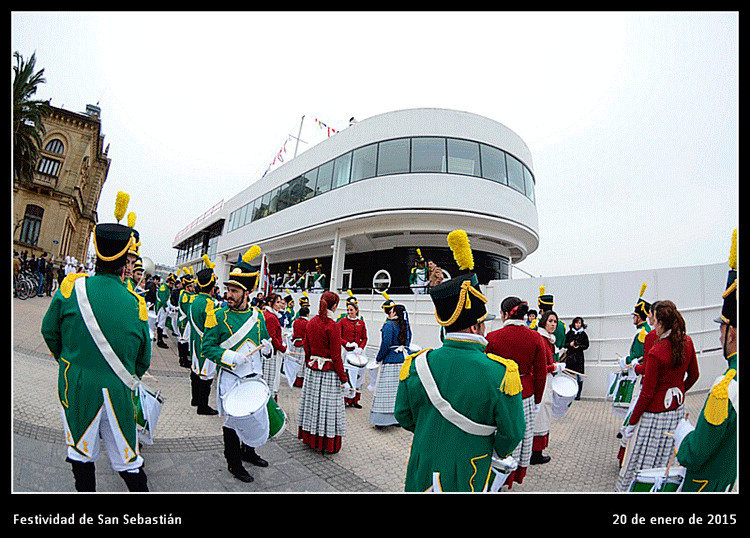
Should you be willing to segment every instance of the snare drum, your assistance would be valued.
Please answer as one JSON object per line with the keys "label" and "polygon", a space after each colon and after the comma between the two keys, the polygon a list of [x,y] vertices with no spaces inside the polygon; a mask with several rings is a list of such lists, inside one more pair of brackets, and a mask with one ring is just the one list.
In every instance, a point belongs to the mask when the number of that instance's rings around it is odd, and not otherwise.
{"label": "snare drum", "polygon": [[248,416],[262,408],[270,400],[270,390],[267,384],[258,376],[240,379],[222,398],[223,407],[226,414],[237,417],[243,417]]}
{"label": "snare drum", "polygon": [[273,398],[269,398],[266,405],[268,411],[269,425],[269,438],[273,439],[279,436],[286,428],[287,418],[285,413],[283,410]]}
{"label": "snare drum", "polygon": [[350,365],[356,367],[364,367],[368,364],[368,360],[366,356],[362,353],[355,353],[354,351],[350,351],[346,353],[346,362]]}
{"label": "snare drum", "polygon": [[551,386],[552,390],[552,415],[558,418],[563,417],[566,413],[570,404],[574,399],[578,391],[578,384],[573,378],[565,374],[558,374],[552,378]]}
{"label": "snare drum", "polygon": [[518,466],[518,461],[511,456],[501,459],[495,454],[493,454],[491,462],[491,476],[489,479],[489,491],[497,493],[504,484],[508,477]]}
{"label": "snare drum", "polygon": [[671,466],[668,472],[666,467],[645,469],[638,471],[630,487],[630,492],[677,492],[681,491],[686,472],[686,468],[679,466]]}
{"label": "snare drum", "polygon": [[628,374],[623,372],[619,374],[619,377],[615,391],[613,402],[613,406],[618,407],[629,407],[632,400],[635,383],[636,380],[628,378]]}
{"label": "snare drum", "polygon": [[150,445],[153,444],[153,440],[164,399],[160,392],[148,388],[140,383],[138,387],[135,391],[136,415],[136,424],[140,439],[145,443]]}

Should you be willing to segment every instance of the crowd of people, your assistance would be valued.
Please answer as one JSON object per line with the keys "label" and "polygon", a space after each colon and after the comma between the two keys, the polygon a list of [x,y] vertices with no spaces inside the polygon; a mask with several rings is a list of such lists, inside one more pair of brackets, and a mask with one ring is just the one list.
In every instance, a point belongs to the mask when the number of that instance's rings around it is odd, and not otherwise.
{"label": "crowd of people", "polygon": [[35,296],[51,296],[53,292],[67,275],[73,273],[93,274],[93,264],[83,264],[73,257],[67,255],[64,260],[56,259],[53,255],[43,252],[38,256],[25,250],[20,252],[14,250],[13,257],[14,296],[16,296],[16,289],[18,281],[22,274],[32,276],[36,285]]}
{"label": "crowd of people", "polygon": [[[202,270],[169,275],[163,283],[158,276],[146,277],[139,252],[140,238],[130,218],[127,226],[119,223],[125,211],[118,197],[115,223],[95,226],[96,272],[67,275],[61,282],[42,324],[42,335],[60,365],[59,392],[70,461],[77,491],[95,490],[93,470],[103,444],[112,465],[132,491],[148,491],[140,448],[144,432],[142,400],[147,394],[141,381],[150,364],[152,342],[165,349],[168,330],[176,338],[179,364],[190,370],[191,404],[200,415],[221,415],[226,468],[238,481],[254,481],[243,462],[263,468],[270,464],[255,451],[286,428],[286,414],[278,405],[278,390],[284,376],[292,389],[300,389],[296,434],[301,442],[322,453],[339,453],[346,435],[346,408],[361,409],[361,393],[367,381],[373,393],[369,421],[374,428],[402,427],[413,434],[404,487],[406,491],[497,491],[522,483],[533,465],[545,465],[552,458],[544,453],[554,440],[554,379],[565,375],[578,389],[567,405],[580,398],[585,377],[584,354],[589,345],[585,319],[574,317],[568,329],[554,310],[554,297],[541,287],[535,311],[521,297],[509,296],[500,303],[501,328],[486,333],[485,323],[493,318],[478,283],[467,233],[458,229],[446,237],[460,271],[450,279],[432,281],[420,252],[414,290],[426,289],[434,305],[442,346],[427,350],[413,344],[408,309],[383,293],[383,318],[377,352],[367,356],[368,328],[351,291],[343,301],[317,277],[316,305],[304,292],[297,310],[292,294],[260,293],[259,247],[253,245],[234,265],[221,284],[207,255]],[[728,285],[721,321],[721,342],[730,368],[714,385],[695,427],[684,416],[684,395],[699,377],[694,348],[677,305],[667,299],[648,304],[640,295],[633,316],[636,333],[628,358],[623,358],[613,394],[630,383],[630,398],[611,398],[625,416],[622,424],[617,491],[629,491],[643,469],[669,467],[675,459],[685,470],[683,489],[724,490],[735,484],[736,461],[736,331],[736,270]],[[722,460],[719,465],[710,445],[718,444]],[[215,408],[209,403],[215,380]]]}

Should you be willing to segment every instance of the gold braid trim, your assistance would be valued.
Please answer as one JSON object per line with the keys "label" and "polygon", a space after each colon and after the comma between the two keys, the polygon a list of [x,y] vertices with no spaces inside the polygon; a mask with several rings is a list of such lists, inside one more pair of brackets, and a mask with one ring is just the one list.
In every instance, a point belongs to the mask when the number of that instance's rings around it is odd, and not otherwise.
{"label": "gold braid trim", "polygon": [[448,326],[453,324],[458,318],[464,308],[469,309],[471,308],[471,304],[469,294],[473,295],[484,303],[487,303],[487,298],[482,293],[471,286],[471,282],[468,280],[464,280],[461,285],[459,300],[455,310],[451,317],[446,321],[441,320],[436,310],[435,313],[436,319],[441,326]]}
{"label": "gold braid trim", "polygon": [[99,251],[97,245],[96,239],[96,235],[94,233],[93,240],[97,257],[102,260],[106,262],[110,262],[115,260],[119,258],[128,252],[130,248],[135,242],[132,232],[130,238],[124,249],[117,254],[109,257],[102,255]]}

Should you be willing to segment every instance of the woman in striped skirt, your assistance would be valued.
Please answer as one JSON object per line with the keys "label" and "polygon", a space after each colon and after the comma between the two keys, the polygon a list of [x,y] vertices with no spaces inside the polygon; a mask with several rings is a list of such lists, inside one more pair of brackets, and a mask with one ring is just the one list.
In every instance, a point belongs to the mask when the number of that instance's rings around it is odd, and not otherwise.
{"label": "woman in striped skirt", "polygon": [[298,438],[311,447],[326,453],[336,453],[341,449],[342,439],[346,432],[346,423],[343,386],[348,380],[341,357],[341,332],[334,313],[339,301],[338,295],[327,290],[321,296],[318,314],[308,321],[306,337],[304,341],[305,357],[305,373],[299,405],[298,418]]}
{"label": "woman in striped skirt", "polygon": [[616,491],[628,491],[638,472],[643,469],[666,467],[674,450],[674,438],[664,432],[673,433],[678,423],[684,416],[684,395],[698,379],[699,373],[693,342],[685,332],[685,321],[672,301],[660,301],[655,310],[657,340],[644,359],[645,371],[639,396],[624,433],[628,445],[616,485]]}
{"label": "woman in striped skirt", "polygon": [[406,356],[409,352],[409,346],[411,342],[411,332],[405,307],[397,303],[388,313],[388,318],[381,330],[381,344],[375,361],[379,364],[376,385],[370,412],[370,421],[373,426],[380,427],[399,425],[394,415],[395,404],[399,381],[399,373]]}

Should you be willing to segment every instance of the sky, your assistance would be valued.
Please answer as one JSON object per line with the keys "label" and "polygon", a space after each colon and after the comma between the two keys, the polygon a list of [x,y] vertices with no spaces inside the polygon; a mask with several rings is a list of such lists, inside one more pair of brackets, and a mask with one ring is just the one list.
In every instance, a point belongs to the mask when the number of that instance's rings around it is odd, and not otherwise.
{"label": "sky", "polygon": [[174,265],[177,251],[171,247],[176,233],[219,201],[227,200],[261,177],[305,115],[302,150],[325,139],[327,132],[309,118],[341,131],[352,116],[360,120],[392,110],[427,107],[464,110],[498,121],[517,133],[529,147],[534,163],[540,246],[514,269],[513,278],[637,270],[726,262],[732,231],[738,224],[738,12],[72,12],[12,12],[11,47],[27,59],[33,52],[46,80],[34,96],[66,110],[84,112],[87,104],[98,104],[111,167],[99,201],[99,221],[112,221],[116,192],[127,191],[142,240],[141,252],[157,263]]}

